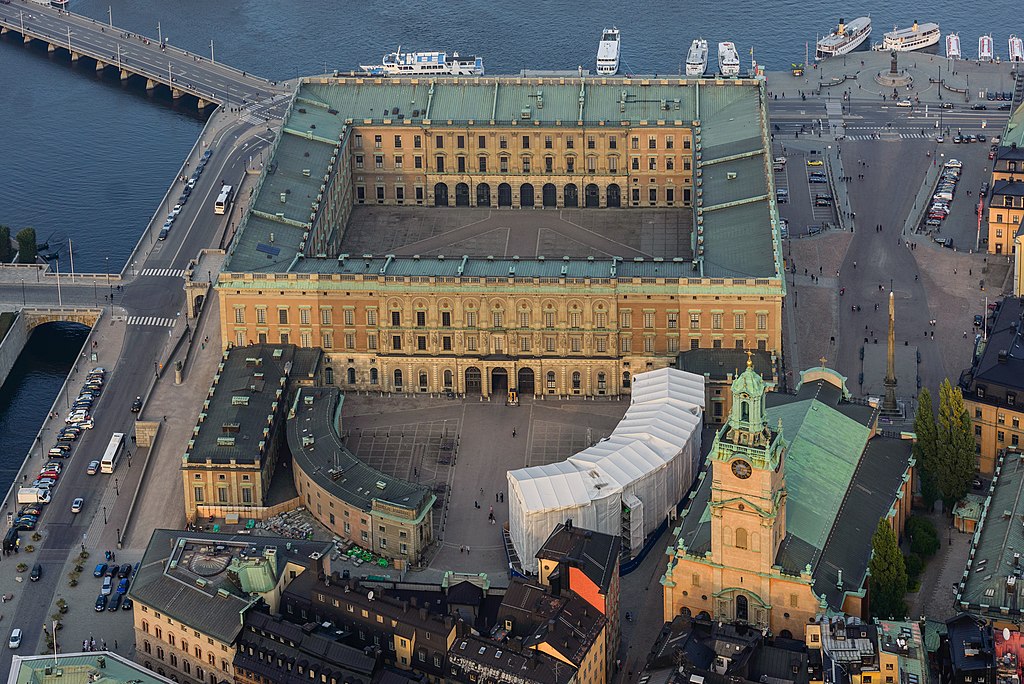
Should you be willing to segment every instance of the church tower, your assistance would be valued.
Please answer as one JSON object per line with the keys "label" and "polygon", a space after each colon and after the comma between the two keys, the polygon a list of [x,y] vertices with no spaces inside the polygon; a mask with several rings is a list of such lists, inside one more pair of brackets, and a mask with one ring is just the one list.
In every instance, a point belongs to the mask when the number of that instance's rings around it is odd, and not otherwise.
{"label": "church tower", "polygon": [[712,485],[710,500],[712,520],[711,561],[717,565],[715,619],[745,621],[765,627],[768,623],[768,609],[771,603],[768,578],[786,532],[785,521],[786,496],[784,467],[786,443],[781,434],[781,424],[775,431],[768,425],[765,402],[767,388],[763,379],[754,369],[748,352],[747,368],[731,385],[732,407],[728,420],[715,437],[710,454]]}

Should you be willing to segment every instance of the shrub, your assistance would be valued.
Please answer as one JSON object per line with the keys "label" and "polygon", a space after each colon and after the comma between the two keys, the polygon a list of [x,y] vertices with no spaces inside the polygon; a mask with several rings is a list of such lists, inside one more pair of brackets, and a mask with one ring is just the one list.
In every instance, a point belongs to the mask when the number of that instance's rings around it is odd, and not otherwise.
{"label": "shrub", "polygon": [[905,564],[908,576],[908,590],[914,586],[919,584],[918,580],[925,564],[921,556],[916,553],[911,553],[905,557]]}

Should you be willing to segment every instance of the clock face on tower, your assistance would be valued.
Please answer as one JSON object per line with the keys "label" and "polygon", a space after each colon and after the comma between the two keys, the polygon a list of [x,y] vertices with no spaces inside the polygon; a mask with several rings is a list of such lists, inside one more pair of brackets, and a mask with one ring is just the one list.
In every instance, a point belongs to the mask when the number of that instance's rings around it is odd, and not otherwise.
{"label": "clock face on tower", "polygon": [[749,463],[741,459],[736,459],[731,464],[731,468],[733,475],[739,479],[746,479],[750,477],[752,473],[752,468]]}

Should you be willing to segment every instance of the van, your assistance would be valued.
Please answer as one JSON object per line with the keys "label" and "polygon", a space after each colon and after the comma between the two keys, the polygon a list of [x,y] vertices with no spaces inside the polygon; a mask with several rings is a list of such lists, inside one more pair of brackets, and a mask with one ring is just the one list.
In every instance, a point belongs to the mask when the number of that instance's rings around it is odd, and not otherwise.
{"label": "van", "polygon": [[953,197],[952,193],[947,191],[937,192],[932,198],[936,200],[941,200],[952,201]]}

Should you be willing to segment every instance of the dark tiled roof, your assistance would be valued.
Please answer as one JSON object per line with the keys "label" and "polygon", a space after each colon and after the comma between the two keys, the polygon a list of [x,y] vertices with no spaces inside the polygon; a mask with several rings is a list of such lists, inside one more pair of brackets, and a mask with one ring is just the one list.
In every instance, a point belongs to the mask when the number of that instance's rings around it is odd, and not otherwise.
{"label": "dark tiled roof", "polygon": [[620,537],[574,527],[567,527],[563,524],[559,523],[537,553],[536,558],[560,562],[565,561],[569,566],[578,568],[607,595],[614,577],[617,572],[621,546]]}
{"label": "dark tiled roof", "polygon": [[[700,375],[707,375],[711,380],[724,381],[730,373],[736,376],[746,368],[747,354],[745,350],[729,349],[699,348],[678,353],[676,368]],[[775,381],[772,354],[768,351],[754,350],[751,355],[754,369],[768,384]]]}
{"label": "dark tiled roof", "polygon": [[549,594],[544,587],[516,579],[509,587],[499,613],[499,620],[513,619],[512,636],[522,636],[524,646],[532,647],[545,643],[575,665],[579,666],[591,648],[606,623],[606,619],[583,599],[570,591],[557,597]]}
{"label": "dark tiled roof", "polygon": [[[288,561],[313,567],[317,561],[309,558],[313,553],[326,554],[331,546],[324,542],[279,539],[275,537],[260,537],[159,529],[154,531],[129,590],[129,597],[192,628],[226,643],[232,643],[242,627],[242,615],[259,598],[245,595],[226,569],[215,575],[204,573],[202,587],[196,583],[201,578],[179,561],[172,569],[171,559],[178,560],[182,552],[201,545],[246,548],[254,548],[260,552],[269,547],[276,547],[279,564]],[[299,577],[317,574],[317,569],[300,573]]]}
{"label": "dark tiled roof", "polygon": [[986,625],[978,616],[962,613],[946,622],[946,628],[951,660],[955,669],[962,672],[979,670],[994,667],[995,651],[991,626]]}
{"label": "dark tiled roof", "polygon": [[337,431],[341,407],[341,393],[337,388],[323,387],[301,388],[296,395],[288,421],[287,433],[288,445],[297,466],[326,490],[341,499],[364,510],[370,510],[374,500],[415,511],[417,516],[429,511],[436,498],[429,489],[386,474],[362,462],[343,445]]}
{"label": "dark tiled roof", "polygon": [[[992,187],[992,196],[1013,196],[1017,197],[1024,196],[1024,180],[994,180]],[[1000,207],[990,203],[990,209],[999,209]]]}
{"label": "dark tiled roof", "polygon": [[567,684],[575,679],[577,668],[568,665],[553,657],[539,651],[531,650],[516,651],[510,645],[470,636],[464,636],[455,639],[449,651],[449,659],[462,670],[462,677],[457,677],[457,681],[469,681],[465,674],[486,672],[485,676],[479,679],[491,682],[514,682],[518,684],[525,682],[535,682],[539,684]]}
{"label": "dark tiled roof", "polygon": [[265,458],[269,443],[264,428],[276,429],[271,423],[287,398],[288,384],[291,379],[309,380],[315,373],[322,353],[320,349],[301,349],[291,345],[255,345],[234,348],[225,352],[207,399],[207,405],[202,410],[196,432],[186,454],[189,463],[205,463],[208,459],[216,463],[227,463],[232,460],[246,464],[259,464]]}
{"label": "dark tiled roof", "polygon": [[[994,320],[989,326],[988,339],[965,379],[967,383],[965,389],[973,394],[977,384],[1001,386],[1014,390],[1024,390],[1024,340],[1021,333],[1023,307],[1020,298],[1008,297],[1001,302]],[[1005,358],[1000,361],[1000,356],[1005,352]]]}
{"label": "dark tiled roof", "polygon": [[463,581],[456,584],[447,591],[447,602],[450,604],[455,604],[471,606],[478,606],[483,602],[484,594],[483,590],[479,586],[467,581]]}

